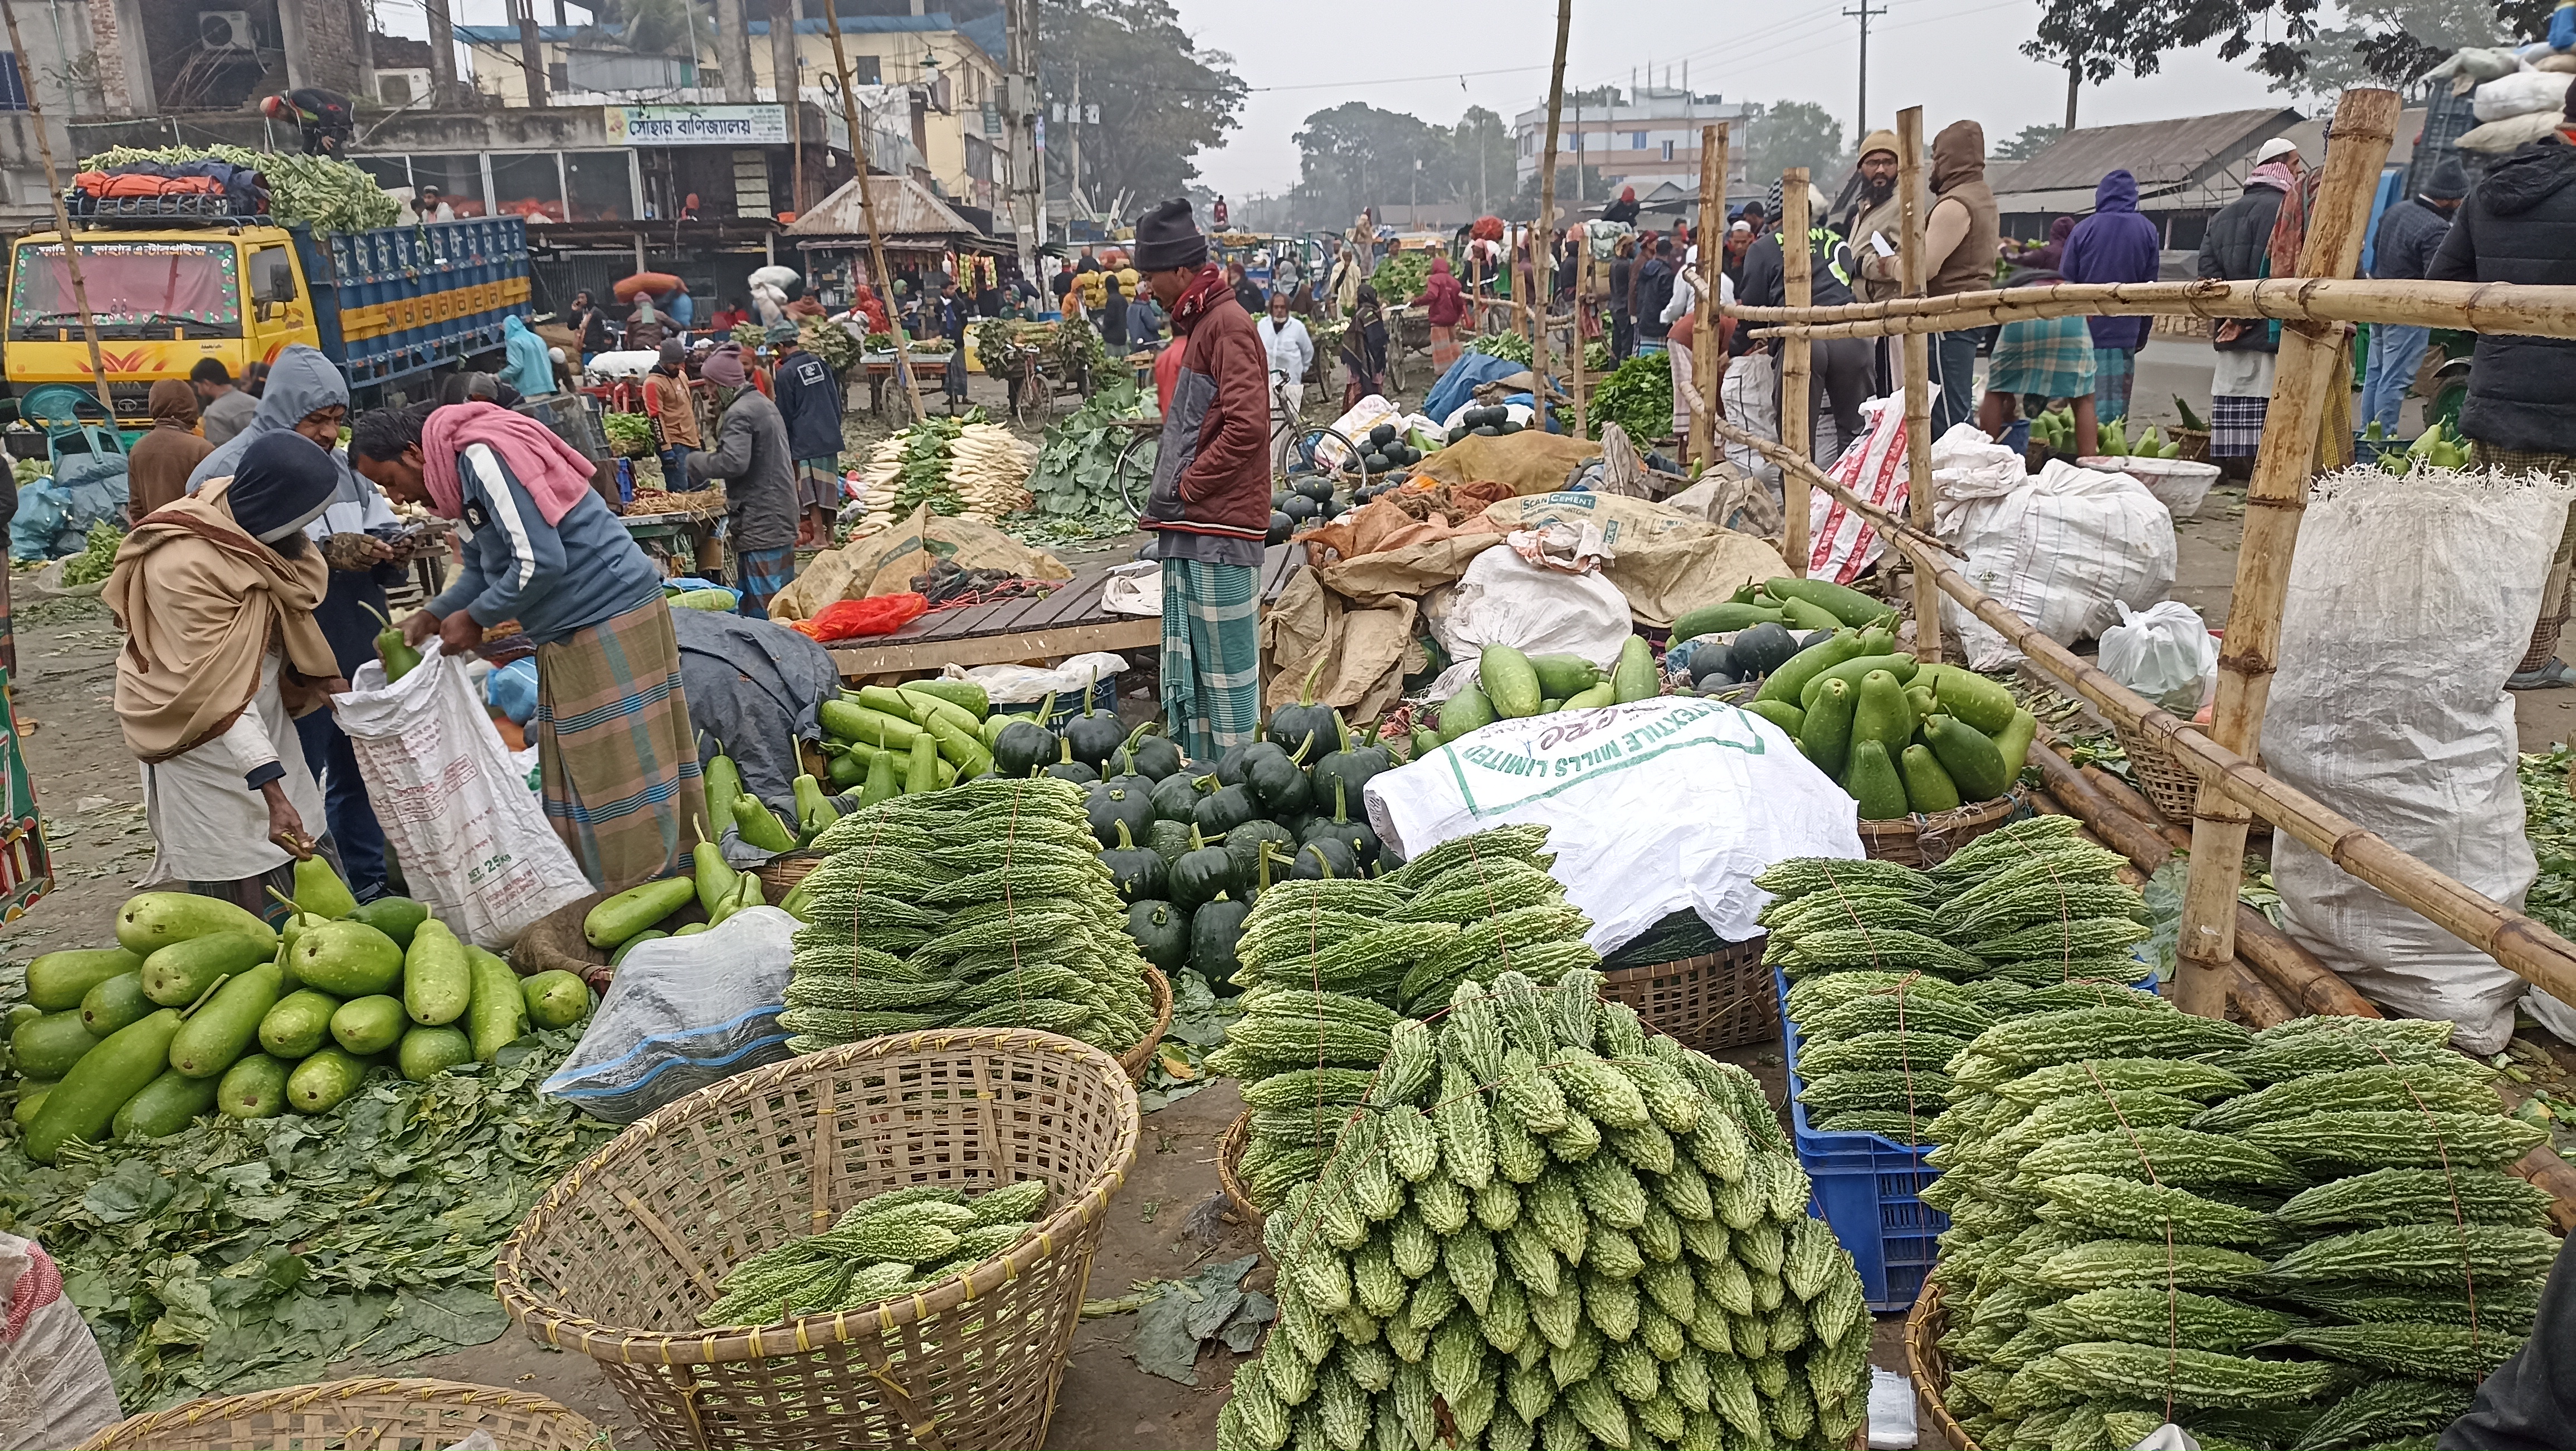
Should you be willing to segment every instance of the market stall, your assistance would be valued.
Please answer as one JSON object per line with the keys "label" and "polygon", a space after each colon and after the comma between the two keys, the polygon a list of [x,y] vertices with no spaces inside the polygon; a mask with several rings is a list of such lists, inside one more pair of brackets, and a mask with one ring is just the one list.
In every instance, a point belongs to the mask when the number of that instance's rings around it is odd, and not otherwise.
{"label": "market stall", "polygon": [[[785,228],[823,285],[823,304],[837,311],[849,308],[858,285],[869,284],[888,308],[905,307],[937,295],[941,277],[955,275],[969,300],[986,290],[977,283],[986,276],[997,283],[999,262],[1013,254],[1009,243],[987,236],[913,176],[870,175],[864,178],[870,194],[863,198],[856,178],[833,191]],[[865,361],[873,414],[883,417],[888,385],[900,383],[899,369],[909,370],[922,389],[937,387],[954,351],[949,340],[914,331],[906,358],[893,355],[891,333],[872,337]],[[875,279],[869,252],[874,229],[892,277]]]}

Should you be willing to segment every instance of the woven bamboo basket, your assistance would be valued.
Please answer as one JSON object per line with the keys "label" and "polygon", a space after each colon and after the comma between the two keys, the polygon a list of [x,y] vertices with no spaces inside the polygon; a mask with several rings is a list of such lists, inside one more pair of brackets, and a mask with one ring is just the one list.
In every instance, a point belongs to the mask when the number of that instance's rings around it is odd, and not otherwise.
{"label": "woven bamboo basket", "polygon": [[1904,1337],[1908,1372],[1916,1390],[1919,1410],[1943,1435],[1953,1451],[1980,1451],[1977,1443],[1967,1435],[1946,1407],[1947,1358],[1938,1343],[1948,1328],[1938,1275],[1927,1277],[1905,1322]]}
{"label": "woven bamboo basket", "polygon": [[2200,778],[2160,743],[2144,733],[2114,721],[2113,730],[2130,764],[2133,783],[2169,821],[2187,825],[2193,818]]}
{"label": "woven bamboo basket", "polygon": [[1174,999],[1169,980],[1150,964],[1145,964],[1144,971],[1154,1004],[1155,1020],[1147,1035],[1118,1058],[1118,1064],[1131,1083],[1140,1082],[1151,1067],[1160,1042],[1170,1027],[1174,1010]]}
{"label": "woven bamboo basket", "polygon": [[781,855],[753,869],[761,883],[765,902],[776,906],[827,857],[828,853],[806,851]]}
{"label": "woven bamboo basket", "polygon": [[[591,1355],[659,1445],[667,1447],[812,1448],[872,1446],[1035,1448],[1042,1444],[1107,1209],[1137,1153],[1139,1108],[1134,1090],[1109,1056],[1070,1039],[1022,1029],[936,1030],[871,1039],[753,1070],[699,1091],[637,1122],[569,1174],[514,1231],[496,1262],[496,1289],[506,1310],[538,1341]],[[979,1191],[1027,1177],[1044,1178],[1055,1190],[1051,1216],[1005,1255],[913,1297],[758,1328],[700,1329],[695,1319],[731,1266],[795,1237],[824,1230],[850,1205],[889,1188],[928,1183]]]}
{"label": "woven bamboo basket", "polygon": [[1644,1021],[1689,1048],[1703,1052],[1764,1041],[1778,1035],[1777,982],[1762,960],[1766,936],[1758,935],[1744,942],[1725,945],[1715,952],[1667,962],[1608,971],[1603,986],[1605,995],[1634,1009]]}
{"label": "woven bamboo basket", "polygon": [[1863,820],[1857,824],[1868,857],[1920,868],[1936,866],[1970,841],[2032,813],[2022,789],[2015,785],[2006,795],[1946,812],[1879,821]]}
{"label": "woven bamboo basket", "polygon": [[2178,445],[2177,457],[2186,461],[2207,462],[2211,436],[2207,429],[2190,429],[2178,427],[2168,430],[2167,437]]}
{"label": "woven bamboo basket", "polygon": [[602,1429],[547,1398],[502,1388],[432,1379],[360,1378],[191,1401],[165,1410],[131,1417],[105,1428],[83,1444],[82,1451],[106,1451],[110,1448],[152,1448],[156,1451],[302,1451],[306,1448],[361,1448],[376,1451],[439,1451],[481,1430],[510,1451],[577,1451],[606,1443]]}
{"label": "woven bamboo basket", "polygon": [[1248,1146],[1250,1112],[1248,1108],[1231,1123],[1219,1143],[1216,1163],[1220,1189],[1234,1212],[1247,1224],[1257,1231],[1267,1218],[1264,1212],[1254,1205],[1236,1174],[1236,1169]]}

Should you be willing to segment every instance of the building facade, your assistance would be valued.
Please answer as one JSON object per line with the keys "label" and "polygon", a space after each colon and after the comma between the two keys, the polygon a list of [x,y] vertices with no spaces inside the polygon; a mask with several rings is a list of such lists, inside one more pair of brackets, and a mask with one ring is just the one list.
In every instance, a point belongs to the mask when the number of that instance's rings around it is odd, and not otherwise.
{"label": "building facade", "polygon": [[[1610,189],[1633,185],[1641,196],[1666,181],[1696,194],[1701,166],[1701,129],[1720,120],[1732,125],[1730,192],[1741,178],[1745,128],[1753,107],[1712,94],[1694,94],[1681,88],[1641,86],[1627,92],[1610,91],[1608,104],[1568,102],[1560,109],[1558,155],[1560,199],[1571,197],[1577,166],[1592,168]],[[1517,184],[1525,188],[1540,168],[1548,113],[1543,106],[1517,114],[1512,122]]]}

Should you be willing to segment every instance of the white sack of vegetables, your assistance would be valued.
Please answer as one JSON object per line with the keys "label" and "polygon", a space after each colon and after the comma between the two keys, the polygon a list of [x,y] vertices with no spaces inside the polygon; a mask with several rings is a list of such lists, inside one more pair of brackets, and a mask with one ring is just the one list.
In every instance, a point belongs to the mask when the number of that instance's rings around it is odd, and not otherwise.
{"label": "white sack of vegetables", "polygon": [[1739,941],[1757,932],[1756,915],[1768,898],[1752,881],[1771,862],[1799,856],[1861,857],[1855,802],[1808,762],[1784,730],[1732,705],[1711,699],[1667,697],[1579,712],[1503,719],[1460,738],[1406,767],[1371,778],[1366,791],[1369,819],[1383,841],[1412,857],[1454,837],[1510,823],[1545,824],[1556,859],[1551,872],[1594,924],[1585,941],[1608,954],[1674,911],[1694,910],[1718,936]]}

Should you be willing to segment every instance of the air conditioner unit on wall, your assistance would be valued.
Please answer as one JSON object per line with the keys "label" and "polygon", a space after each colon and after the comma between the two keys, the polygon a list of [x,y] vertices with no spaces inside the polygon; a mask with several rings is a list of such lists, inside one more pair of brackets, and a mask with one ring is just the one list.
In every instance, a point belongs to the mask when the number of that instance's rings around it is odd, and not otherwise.
{"label": "air conditioner unit on wall", "polygon": [[220,52],[251,52],[257,50],[249,12],[236,10],[226,11],[207,10],[199,12],[198,19],[200,46],[206,50]]}

